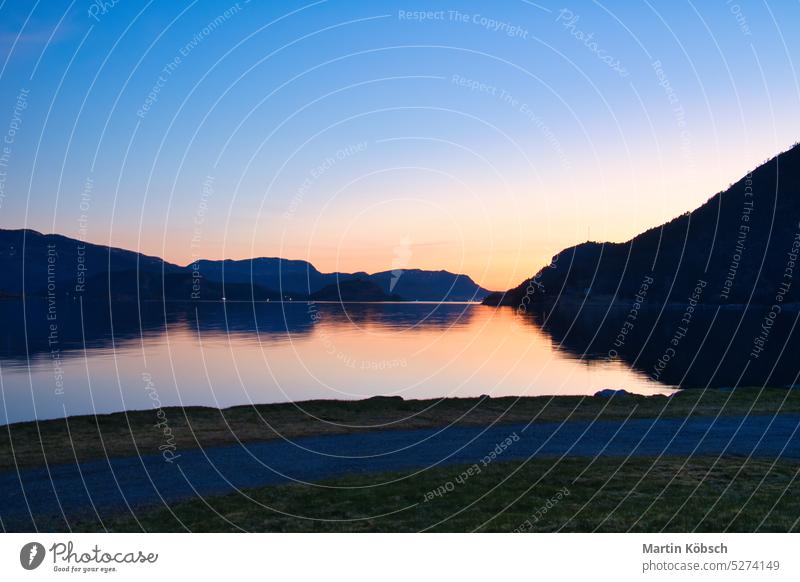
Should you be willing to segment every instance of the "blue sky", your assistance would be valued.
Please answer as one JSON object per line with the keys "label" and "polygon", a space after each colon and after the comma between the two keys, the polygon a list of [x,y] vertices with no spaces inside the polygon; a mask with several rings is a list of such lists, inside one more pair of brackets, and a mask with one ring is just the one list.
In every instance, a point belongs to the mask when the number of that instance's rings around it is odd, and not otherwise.
{"label": "blue sky", "polygon": [[755,166],[800,139],[797,24],[800,20],[800,3],[794,2],[382,2],[95,2],[7,1],[0,4],[0,127],[6,147],[0,194],[0,227],[27,227],[137,249],[185,264],[198,257],[282,256],[312,260],[321,270],[381,270],[396,267],[398,245],[411,248],[405,266],[465,271],[489,288],[514,285],[562,247],[585,240],[622,240],[693,208]]}

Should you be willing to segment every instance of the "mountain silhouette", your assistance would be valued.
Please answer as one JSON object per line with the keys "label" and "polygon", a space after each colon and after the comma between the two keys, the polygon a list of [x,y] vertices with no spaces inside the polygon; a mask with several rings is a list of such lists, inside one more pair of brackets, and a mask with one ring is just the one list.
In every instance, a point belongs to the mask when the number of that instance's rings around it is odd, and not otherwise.
{"label": "mountain silhouette", "polygon": [[308,261],[277,258],[256,258],[240,260],[201,260],[194,264],[201,275],[211,281],[225,282],[226,286],[230,284],[251,284],[275,290],[281,290],[283,293],[298,299],[306,297],[310,294],[338,281],[345,281],[358,278],[367,278],[367,274],[363,272],[355,273],[321,273]]}
{"label": "mountain silhouette", "polygon": [[45,235],[33,230],[0,230],[0,268],[4,274],[0,284],[0,292],[14,296],[21,296],[24,287],[27,296],[47,295],[48,285],[59,296],[70,290],[74,293],[80,292],[81,283],[93,277],[109,279],[109,275],[125,272],[163,273],[182,273],[183,268],[155,257],[117,248],[87,243],[57,234]]}
{"label": "mountain silhouette", "polygon": [[259,258],[257,259],[213,261],[204,259],[197,263],[198,270],[209,280],[242,283],[253,283],[267,288],[280,290],[285,294],[301,297],[311,295],[328,286],[339,284],[352,280],[371,281],[379,286],[388,297],[395,294],[407,300],[424,301],[482,301],[490,292],[478,285],[467,275],[450,273],[446,271],[430,271],[418,269],[400,269],[380,272],[370,275],[365,272],[347,273],[338,272],[322,273],[307,261],[276,258]]}
{"label": "mountain silhouette", "polygon": [[402,299],[398,294],[388,294],[384,292],[380,285],[371,280],[359,279],[351,279],[328,285],[317,291],[311,294],[310,299],[316,301],[401,301]]}
{"label": "mountain silhouette", "polygon": [[703,303],[713,305],[731,305],[787,303],[800,301],[800,284],[793,282],[800,243],[800,146],[796,145],[757,168],[698,208],[622,243],[587,242],[563,250],[535,275],[509,291],[489,294],[483,302],[488,305],[509,305],[518,307],[530,304],[589,299],[597,302],[633,301],[638,297],[646,302]]}
{"label": "mountain silhouette", "polygon": [[307,261],[276,258],[259,258],[240,260],[201,260],[183,267],[158,258],[118,248],[88,243],[56,234],[43,234],[30,229],[0,230],[0,268],[4,274],[0,284],[0,299],[20,298],[24,294],[29,297],[66,296],[113,300],[237,300],[241,301],[294,300],[303,301],[321,290],[351,281],[371,282],[370,291],[362,285],[348,288],[344,295],[356,297],[374,296],[377,302],[401,298],[414,301],[480,301],[490,293],[467,276],[441,271],[408,270],[383,272],[370,275],[364,272],[348,273],[322,273]]}
{"label": "mountain silhouette", "polygon": [[469,276],[461,274],[454,274],[444,270],[436,271],[429,271],[417,269],[398,269],[371,274],[368,279],[378,284],[386,294],[396,294],[406,299],[411,299],[421,301],[480,301],[488,295],[487,291],[476,284]]}

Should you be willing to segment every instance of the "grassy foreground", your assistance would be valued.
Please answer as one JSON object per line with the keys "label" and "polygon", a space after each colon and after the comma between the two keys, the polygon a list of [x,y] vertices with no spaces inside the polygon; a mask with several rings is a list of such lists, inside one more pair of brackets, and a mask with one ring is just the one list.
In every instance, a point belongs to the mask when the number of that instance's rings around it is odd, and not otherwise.
{"label": "grassy foreground", "polygon": [[383,430],[439,427],[453,424],[483,426],[494,423],[554,422],[563,420],[644,418],[760,414],[783,412],[800,412],[800,390],[740,388],[735,391],[713,390],[685,390],[670,397],[616,396],[609,398],[570,396],[546,397],[464,398],[424,400],[379,397],[358,401],[312,401],[296,403],[233,407],[221,410],[201,407],[171,408],[13,424],[0,428],[0,471],[74,461],[159,453],[167,446],[180,450],[278,438]]}
{"label": "grassy foreground", "polygon": [[320,532],[503,531],[652,532],[727,531],[798,531],[800,515],[800,486],[797,480],[800,464],[759,460],[694,458],[632,459],[552,459],[537,459],[526,462],[496,462],[466,477],[470,466],[442,467],[411,476],[392,474],[351,476],[314,485],[290,485],[262,488],[177,504],[169,509],[152,509],[109,521],[80,523],[77,530],[104,531],[199,531]]}

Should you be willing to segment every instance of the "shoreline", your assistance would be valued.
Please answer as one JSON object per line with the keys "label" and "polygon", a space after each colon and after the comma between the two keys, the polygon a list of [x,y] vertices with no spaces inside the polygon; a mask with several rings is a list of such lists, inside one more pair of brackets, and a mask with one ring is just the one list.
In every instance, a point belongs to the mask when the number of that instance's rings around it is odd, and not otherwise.
{"label": "shoreline", "polygon": [[263,442],[279,439],[455,426],[490,426],[498,424],[563,422],[573,420],[603,420],[639,418],[670,418],[793,413],[800,413],[800,391],[784,388],[740,388],[736,390],[716,389],[696,389],[679,391],[670,396],[623,394],[611,396],[555,396],[452,398],[404,401],[401,397],[379,396],[356,401],[318,400],[272,404],[236,406],[222,409],[207,407],[170,407],[7,424],[0,431],[0,471],[110,458],[185,451],[220,445]]}
{"label": "shoreline", "polygon": [[[585,477],[592,495],[596,490],[596,472],[592,463],[662,458],[689,461],[697,458],[779,463],[783,469],[800,466],[800,437],[795,429],[800,421],[800,414],[770,415],[659,419],[609,420],[538,424],[534,430],[523,424],[432,429],[339,435],[224,446],[182,452],[173,464],[157,455],[112,459],[40,469],[0,473],[0,510],[4,523],[17,528],[34,527],[32,521],[60,516],[71,522],[94,513],[104,521],[130,508],[142,514],[162,502],[172,508],[187,502],[218,500],[220,496],[239,497],[239,513],[257,510],[239,496],[242,491],[306,484],[311,496],[330,479],[366,479],[369,483],[381,482],[381,474],[394,473],[401,481],[413,475],[408,484],[422,504],[457,495],[455,484],[461,485],[501,462],[511,472],[530,463],[558,465],[562,460],[589,463]],[[448,471],[458,465],[466,476],[440,488],[421,486],[427,472]],[[373,504],[361,502],[350,506],[349,515],[367,510]]]}
{"label": "shoreline", "polygon": [[[597,308],[616,309],[622,310],[629,309],[634,298],[622,297],[613,298],[604,296],[584,297],[577,295],[562,295],[553,298],[549,297],[524,304],[520,301],[510,303],[504,300],[497,303],[487,302],[488,297],[478,304],[493,308],[511,308],[518,311],[523,304],[526,308],[522,314],[537,310],[551,310],[555,308],[572,309]],[[755,301],[748,303],[724,303],[698,302],[695,308],[708,310],[745,311],[752,309],[761,309],[770,307],[774,302],[759,302]],[[653,311],[659,311],[663,309],[685,309],[687,303],[673,300],[656,299],[654,303],[650,305],[643,304],[641,308]],[[800,302],[794,301],[781,304],[782,308],[788,311],[795,311],[800,310]]]}

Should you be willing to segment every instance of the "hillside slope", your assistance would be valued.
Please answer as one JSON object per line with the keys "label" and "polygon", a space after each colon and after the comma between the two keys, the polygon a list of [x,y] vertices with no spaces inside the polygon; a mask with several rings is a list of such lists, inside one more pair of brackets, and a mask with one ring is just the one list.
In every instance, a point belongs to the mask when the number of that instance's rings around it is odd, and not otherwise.
{"label": "hillside slope", "polygon": [[445,301],[482,300],[489,292],[478,285],[468,276],[441,271],[407,270],[387,271],[370,275],[364,272],[348,273],[322,273],[307,261],[276,258],[259,258],[239,260],[200,260],[193,264],[182,266],[132,251],[84,242],[57,234],[44,234],[28,229],[0,230],[0,298],[20,298],[25,293],[28,297],[59,296],[81,296],[94,299],[133,300],[137,299],[156,300],[219,300],[223,298],[239,300],[306,300],[311,295],[327,288],[326,297],[331,297],[331,287],[353,281],[370,282],[369,294],[362,283],[360,291],[346,286],[345,295],[374,297],[378,300]]}
{"label": "hillside slope", "polygon": [[800,147],[796,145],[746,175],[725,191],[717,194],[700,207],[661,226],[649,230],[624,243],[586,242],[564,250],[534,276],[508,292],[492,294],[485,299],[484,304],[518,306],[532,302],[550,303],[560,297],[631,300],[644,289],[648,300],[685,302],[694,295],[699,295],[699,302],[710,304],[738,304],[800,301],[800,285],[791,285],[800,242]]}

